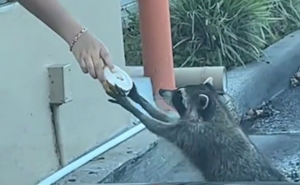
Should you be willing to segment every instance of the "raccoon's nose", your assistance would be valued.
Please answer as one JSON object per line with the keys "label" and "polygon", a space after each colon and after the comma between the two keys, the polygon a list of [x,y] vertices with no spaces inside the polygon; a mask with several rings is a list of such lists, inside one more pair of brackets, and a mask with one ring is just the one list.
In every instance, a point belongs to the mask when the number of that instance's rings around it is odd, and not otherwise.
{"label": "raccoon's nose", "polygon": [[164,94],[165,90],[163,89],[159,89],[159,95],[162,96]]}

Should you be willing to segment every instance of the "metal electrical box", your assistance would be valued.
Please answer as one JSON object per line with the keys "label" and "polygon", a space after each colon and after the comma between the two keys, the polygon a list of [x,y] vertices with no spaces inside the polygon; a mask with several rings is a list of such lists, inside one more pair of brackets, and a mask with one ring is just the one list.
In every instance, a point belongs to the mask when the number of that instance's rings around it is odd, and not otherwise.
{"label": "metal electrical box", "polygon": [[50,94],[49,96],[51,105],[52,104],[62,104],[67,103],[73,100],[71,88],[71,65],[69,64],[54,64],[56,65],[49,66],[48,69],[50,88]]}

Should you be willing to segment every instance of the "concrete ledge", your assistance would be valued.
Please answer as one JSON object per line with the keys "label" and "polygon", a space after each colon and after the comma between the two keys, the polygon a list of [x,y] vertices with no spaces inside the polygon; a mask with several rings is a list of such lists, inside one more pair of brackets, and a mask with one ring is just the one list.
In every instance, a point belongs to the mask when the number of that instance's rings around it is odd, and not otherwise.
{"label": "concrete ledge", "polygon": [[[228,92],[235,100],[238,107],[238,111],[241,116],[245,112],[250,108],[260,105],[262,101],[270,99],[282,91],[289,87],[289,80],[295,71],[296,72],[300,64],[300,31],[296,31],[273,45],[269,47],[265,50],[265,57],[262,57],[260,61],[249,65],[246,67],[240,67],[228,72]],[[61,180],[55,184],[71,184],[75,182],[80,183],[88,183],[113,182],[116,174],[127,165],[136,161],[134,160],[149,150],[149,144],[156,141],[157,137],[145,130],[141,133],[115,148],[100,156],[89,164],[88,164]],[[136,155],[131,155],[131,161],[128,156],[126,161],[115,158],[114,164],[113,165],[109,156],[114,153],[121,153],[129,142],[137,147],[135,147],[129,150]],[[133,76],[143,76],[143,71],[141,67],[127,67],[125,70]],[[96,162],[103,157],[101,156],[107,156],[106,161]],[[173,152],[174,158],[179,154]],[[92,168],[88,166],[94,166]]]}

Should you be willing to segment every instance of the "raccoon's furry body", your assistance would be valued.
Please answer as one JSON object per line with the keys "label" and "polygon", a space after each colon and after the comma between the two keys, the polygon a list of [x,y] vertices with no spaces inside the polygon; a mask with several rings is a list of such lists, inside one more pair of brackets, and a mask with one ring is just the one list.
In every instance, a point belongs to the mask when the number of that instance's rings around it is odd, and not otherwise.
{"label": "raccoon's furry body", "polygon": [[212,85],[212,79],[208,79],[205,83],[198,85],[188,86],[174,90],[160,90],[160,93],[164,100],[172,106],[178,111],[180,118],[175,120],[169,117],[155,108],[139,95],[135,86],[130,93],[129,96],[132,100],[141,105],[153,118],[146,115],[133,106],[128,99],[120,89],[116,88],[117,93],[108,94],[116,100],[109,100],[119,104],[138,118],[146,127],[150,131],[157,135],[166,139],[181,149],[187,157],[203,174],[207,181],[285,181],[284,176],[277,171],[264,157],[252,143],[248,137],[244,134],[222,102],[218,100],[218,96]]}

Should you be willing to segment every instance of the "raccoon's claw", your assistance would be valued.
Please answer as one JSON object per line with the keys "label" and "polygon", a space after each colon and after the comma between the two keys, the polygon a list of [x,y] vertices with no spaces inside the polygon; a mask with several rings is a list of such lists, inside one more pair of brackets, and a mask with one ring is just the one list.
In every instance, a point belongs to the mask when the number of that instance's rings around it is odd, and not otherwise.
{"label": "raccoon's claw", "polygon": [[111,103],[116,104],[118,104],[116,100],[111,99],[107,100]]}

